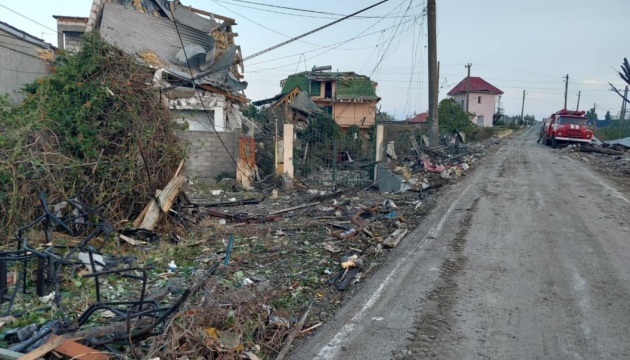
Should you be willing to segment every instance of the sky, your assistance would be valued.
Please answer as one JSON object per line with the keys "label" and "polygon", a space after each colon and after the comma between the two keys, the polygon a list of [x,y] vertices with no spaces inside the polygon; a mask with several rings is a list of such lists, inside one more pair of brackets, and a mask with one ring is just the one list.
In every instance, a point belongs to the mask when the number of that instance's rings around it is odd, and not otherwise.
{"label": "sky", "polygon": [[[501,102],[507,115],[519,115],[525,90],[524,112],[541,119],[562,108],[564,104],[565,75],[569,74],[567,107],[575,110],[580,90],[580,110],[587,110],[595,104],[600,119],[607,110],[616,115],[621,107],[621,98],[609,90],[609,81],[619,88],[625,85],[617,74],[624,57],[630,57],[630,33],[627,22],[630,11],[630,0],[437,0],[437,48],[440,65],[440,99],[466,76],[466,63],[472,63],[471,76],[479,76],[503,91]],[[425,12],[426,0],[390,0],[361,14],[245,62],[245,79],[249,84],[246,94],[252,101],[267,98],[280,93],[280,81],[291,74],[318,66],[331,65],[333,70],[350,71],[369,76],[378,83],[377,92],[381,99],[380,108],[399,119],[428,110],[427,73],[427,24]],[[236,39],[246,57],[371,5],[379,0],[328,0],[306,1],[282,0],[181,0],[183,4],[236,19],[237,25],[232,29],[240,35]],[[0,0],[0,20],[56,45],[56,22],[51,15],[88,16],[92,0]],[[308,12],[279,8],[288,7],[316,11]]]}

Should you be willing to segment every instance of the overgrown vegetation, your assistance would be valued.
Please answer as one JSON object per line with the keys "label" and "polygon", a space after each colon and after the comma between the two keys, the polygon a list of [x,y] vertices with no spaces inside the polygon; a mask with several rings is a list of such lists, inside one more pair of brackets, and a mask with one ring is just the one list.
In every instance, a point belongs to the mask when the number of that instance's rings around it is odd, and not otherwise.
{"label": "overgrown vegetation", "polygon": [[70,198],[88,187],[81,200],[93,205],[109,200],[100,210],[114,223],[128,218],[139,212],[157,188],[162,188],[172,177],[181,159],[187,158],[185,148],[175,137],[170,114],[148,83],[153,75],[150,69],[141,66],[132,58],[105,43],[96,32],[84,35],[81,51],[74,54],[64,53],[56,60],[59,65],[54,73],[25,86],[25,101],[19,106],[11,105],[7,98],[0,99],[0,227],[7,234],[32,217],[39,192],[44,191],[51,201]]}
{"label": "overgrown vegetation", "polygon": [[611,121],[610,125],[600,128],[594,129],[594,133],[597,138],[602,141],[619,139],[621,138],[630,137],[630,121],[622,121],[618,120],[616,121]]}

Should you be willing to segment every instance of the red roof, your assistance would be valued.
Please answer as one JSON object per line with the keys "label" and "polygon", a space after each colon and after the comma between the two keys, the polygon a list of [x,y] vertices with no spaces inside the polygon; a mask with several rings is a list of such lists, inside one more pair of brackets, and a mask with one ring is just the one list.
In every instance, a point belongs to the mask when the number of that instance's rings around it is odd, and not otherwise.
{"label": "red roof", "polygon": [[452,96],[457,94],[464,93],[468,90],[470,92],[483,92],[495,94],[499,95],[504,93],[502,91],[481,78],[479,77],[470,77],[468,82],[466,77],[452,89],[447,95]]}
{"label": "red roof", "polygon": [[427,122],[428,116],[429,116],[429,112],[423,112],[407,119],[404,121],[411,123],[423,123]]}

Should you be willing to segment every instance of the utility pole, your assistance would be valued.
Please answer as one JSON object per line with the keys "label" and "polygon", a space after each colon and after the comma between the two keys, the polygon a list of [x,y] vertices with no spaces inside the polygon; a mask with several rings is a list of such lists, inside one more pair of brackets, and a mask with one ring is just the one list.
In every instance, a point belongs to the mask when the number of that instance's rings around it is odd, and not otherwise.
{"label": "utility pole", "polygon": [[568,87],[569,75],[567,74],[565,78],[565,85],[564,102],[564,109],[567,109],[567,99]]}
{"label": "utility pole", "polygon": [[576,111],[579,111],[579,107],[581,94],[581,91],[579,91],[578,94],[578,98],[577,102]]}
{"label": "utility pole", "polygon": [[520,118],[521,124],[523,124],[524,116],[524,108],[525,94],[525,90],[523,90],[522,105],[521,115]]}
{"label": "utility pole", "polygon": [[627,85],[625,88],[624,95],[624,99],[622,99],[622,105],[620,117],[621,120],[625,120],[625,117],[627,109],[627,102],[624,100],[628,98],[628,92],[629,88]]}
{"label": "utility pole", "polygon": [[467,76],[465,85],[466,89],[466,101],[465,110],[468,114],[469,106],[469,97],[470,77],[470,73],[472,64],[470,63],[464,66],[467,68]]}
{"label": "utility pole", "polygon": [[436,19],[436,0],[428,0],[427,3],[428,29],[428,65],[429,105],[429,116],[430,120],[429,135],[429,145],[432,147],[439,146],[438,102],[438,93],[439,87],[437,55]]}

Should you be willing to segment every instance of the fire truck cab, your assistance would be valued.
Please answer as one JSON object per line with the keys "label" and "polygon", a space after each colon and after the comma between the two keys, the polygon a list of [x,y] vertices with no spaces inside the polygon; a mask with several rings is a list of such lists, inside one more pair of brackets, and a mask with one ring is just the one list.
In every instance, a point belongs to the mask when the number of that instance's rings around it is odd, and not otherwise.
{"label": "fire truck cab", "polygon": [[555,148],[559,142],[590,143],[593,136],[592,132],[587,125],[587,119],[584,111],[572,111],[564,109],[553,114],[543,122],[542,137],[542,142]]}

